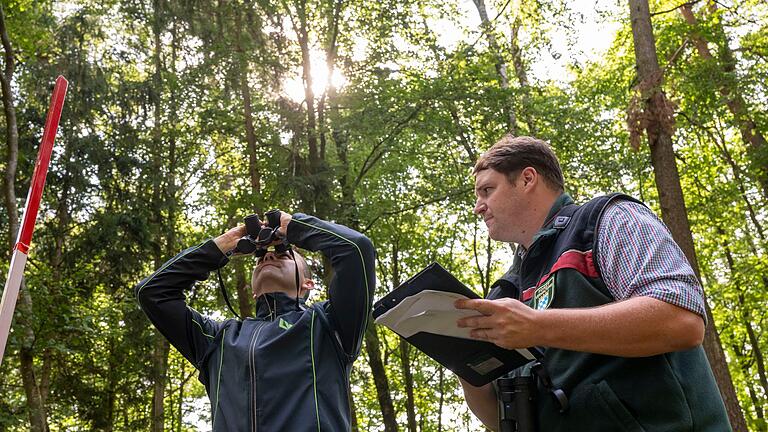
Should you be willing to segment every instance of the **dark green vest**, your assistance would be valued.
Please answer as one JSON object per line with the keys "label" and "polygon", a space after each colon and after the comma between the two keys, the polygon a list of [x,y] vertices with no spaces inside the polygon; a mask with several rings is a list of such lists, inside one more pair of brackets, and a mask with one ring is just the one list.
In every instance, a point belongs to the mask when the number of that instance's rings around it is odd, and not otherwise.
{"label": "dark green vest", "polygon": [[[569,399],[570,407],[565,413],[559,413],[559,406],[553,397],[539,385],[538,418],[540,432],[561,431],[613,432],[618,431],[676,431],[719,432],[731,430],[722,400],[703,350],[700,346],[689,350],[642,358],[626,358],[549,348],[545,349],[544,364],[555,386],[562,389]],[[568,195],[561,196],[550,211],[550,216],[523,259],[518,253],[510,270],[495,285],[488,298],[515,297],[534,308],[577,308],[603,305],[615,301],[599,275],[595,236],[602,211],[609,202],[618,198],[636,201],[628,196],[615,194],[594,199],[583,206],[576,206]]]}

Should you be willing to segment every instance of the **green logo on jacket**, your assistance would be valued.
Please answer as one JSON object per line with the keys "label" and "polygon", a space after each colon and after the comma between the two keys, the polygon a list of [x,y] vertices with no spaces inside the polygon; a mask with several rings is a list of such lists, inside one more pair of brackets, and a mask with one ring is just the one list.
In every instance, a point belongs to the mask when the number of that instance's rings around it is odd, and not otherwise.
{"label": "green logo on jacket", "polygon": [[285,330],[291,329],[290,328],[294,325],[290,323],[289,323],[282,318],[280,318],[278,325],[281,328]]}
{"label": "green logo on jacket", "polygon": [[554,298],[555,280],[555,275],[551,275],[546,281],[535,289],[532,308],[539,310],[547,309],[551,304]]}

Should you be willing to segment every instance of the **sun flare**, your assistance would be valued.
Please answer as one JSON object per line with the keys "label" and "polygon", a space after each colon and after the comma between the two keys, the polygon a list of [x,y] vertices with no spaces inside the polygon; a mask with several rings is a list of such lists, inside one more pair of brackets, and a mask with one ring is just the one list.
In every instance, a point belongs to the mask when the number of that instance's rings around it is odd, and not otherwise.
{"label": "sun flare", "polygon": [[[329,84],[338,89],[344,86],[348,82],[339,69],[334,69],[333,74],[329,73],[324,53],[314,50],[310,52],[311,67],[312,89],[315,97],[319,97],[328,88]],[[300,66],[294,71],[291,77],[287,78],[283,81],[283,92],[292,100],[296,102],[303,102],[305,98],[304,83],[302,77],[302,70]]]}

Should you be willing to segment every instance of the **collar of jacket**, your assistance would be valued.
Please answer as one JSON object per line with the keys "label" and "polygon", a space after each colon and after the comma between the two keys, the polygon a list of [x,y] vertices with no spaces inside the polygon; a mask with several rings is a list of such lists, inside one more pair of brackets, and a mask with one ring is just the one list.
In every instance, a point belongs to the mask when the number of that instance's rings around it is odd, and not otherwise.
{"label": "collar of jacket", "polygon": [[[297,306],[296,297],[291,296],[281,292],[261,294],[256,301],[256,319],[274,320],[277,317],[288,312],[297,311]],[[305,301],[303,298],[299,298],[299,305],[300,309],[306,309]]]}
{"label": "collar of jacket", "polygon": [[[552,238],[556,236],[559,231],[553,227],[554,225],[555,217],[564,207],[574,203],[573,199],[566,193],[562,193],[554,202],[549,211],[544,223],[537,233],[533,236],[531,248],[538,242],[546,242],[547,238]],[[510,269],[510,273],[519,273],[521,264],[523,260],[528,254],[529,250],[525,249],[522,245],[518,245],[515,254],[512,265]]]}

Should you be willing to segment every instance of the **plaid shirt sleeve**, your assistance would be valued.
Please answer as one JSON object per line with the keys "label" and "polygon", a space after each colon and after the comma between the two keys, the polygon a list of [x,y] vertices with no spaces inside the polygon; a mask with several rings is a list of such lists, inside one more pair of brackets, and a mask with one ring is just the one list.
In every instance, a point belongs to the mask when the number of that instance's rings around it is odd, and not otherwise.
{"label": "plaid shirt sleeve", "polygon": [[660,219],[646,206],[630,201],[618,200],[609,204],[601,218],[598,230],[598,261],[603,279],[608,289],[617,301],[639,296],[648,296],[683,308],[698,314],[706,320],[703,290],[681,249],[674,241],[670,232]]}

